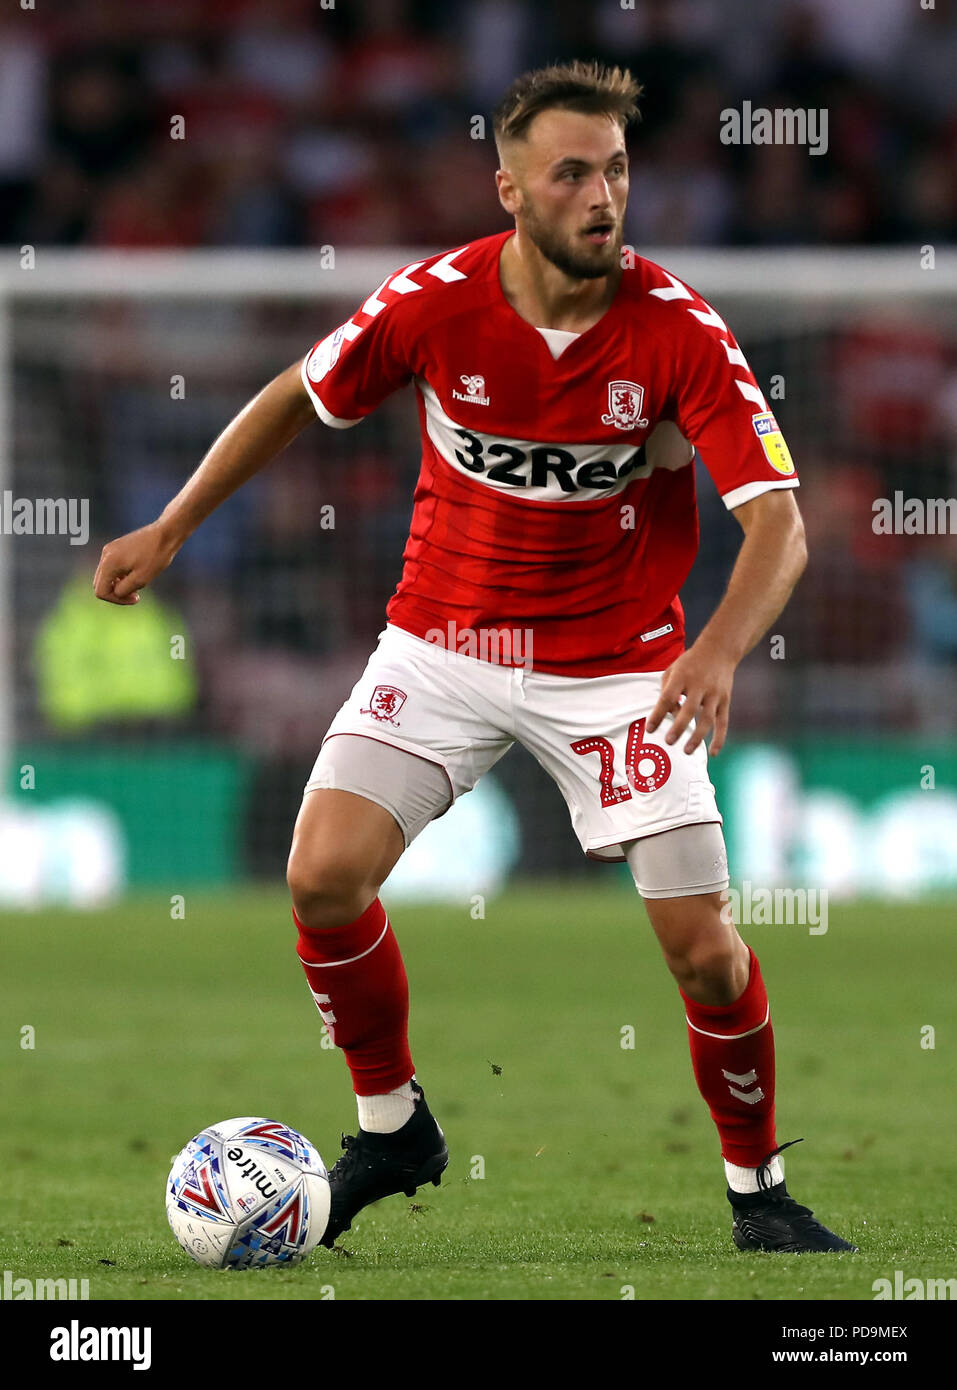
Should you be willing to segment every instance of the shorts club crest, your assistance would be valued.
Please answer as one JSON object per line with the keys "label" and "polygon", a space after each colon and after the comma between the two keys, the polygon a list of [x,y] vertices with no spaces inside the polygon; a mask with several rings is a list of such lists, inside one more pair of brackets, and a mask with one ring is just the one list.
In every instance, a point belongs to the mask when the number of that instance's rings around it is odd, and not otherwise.
{"label": "shorts club crest", "polygon": [[377,685],[374,689],[370,700],[369,707],[360,711],[362,715],[369,714],[377,721],[387,722],[398,725],[395,716],[407,699],[406,693],[394,686],[388,685]]}

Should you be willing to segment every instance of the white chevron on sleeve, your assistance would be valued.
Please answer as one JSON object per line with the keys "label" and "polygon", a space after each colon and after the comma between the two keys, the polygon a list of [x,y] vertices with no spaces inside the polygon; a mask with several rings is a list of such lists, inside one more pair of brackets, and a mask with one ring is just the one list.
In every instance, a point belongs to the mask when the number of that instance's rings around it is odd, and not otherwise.
{"label": "white chevron on sleeve", "polygon": [[724,338],[721,341],[730,364],[736,366],[749,370],[749,365],[742,351],[738,347],[733,347]]}
{"label": "white chevron on sleeve", "polygon": [[716,327],[723,332],[728,332],[728,328],[725,322],[717,313],[714,309],[709,306],[708,310],[691,309],[687,310],[703,324]]}
{"label": "white chevron on sleeve", "polygon": [[390,277],[386,278],[377,289],[363,304],[360,311],[370,316],[374,316],[387,307],[385,302],[378,298],[379,294],[388,286]]}
{"label": "white chevron on sleeve", "polygon": [[458,279],[467,278],[465,273],[453,267],[450,262],[465,250],[464,246],[445,255],[428,268],[427,273],[445,282],[450,282]]}
{"label": "white chevron on sleeve", "polygon": [[759,388],[748,382],[735,377],[735,383],[743,396],[748,400],[757,404],[762,412],[768,412],[767,402]]}
{"label": "white chevron on sleeve", "polygon": [[422,262],[412,263],[399,272],[387,282],[387,288],[404,294],[421,289],[423,286],[410,279],[411,274],[420,269],[426,262]]}
{"label": "white chevron on sleeve", "polygon": [[[360,312],[373,317],[387,307],[386,302],[379,297],[386,289],[393,290],[400,294],[405,294],[425,288],[422,284],[411,277],[425,265],[425,260],[408,265],[386,279],[363,304]],[[427,273],[445,282],[467,278],[466,274],[451,266],[451,261],[467,248],[461,247],[445,255],[428,268]],[[346,337],[354,337],[355,333],[347,333]]]}
{"label": "white chevron on sleeve", "polygon": [[672,288],[661,287],[651,290],[649,294],[667,301],[678,299],[693,299],[692,293],[686,287],[666,271],[661,271],[671,283]]}

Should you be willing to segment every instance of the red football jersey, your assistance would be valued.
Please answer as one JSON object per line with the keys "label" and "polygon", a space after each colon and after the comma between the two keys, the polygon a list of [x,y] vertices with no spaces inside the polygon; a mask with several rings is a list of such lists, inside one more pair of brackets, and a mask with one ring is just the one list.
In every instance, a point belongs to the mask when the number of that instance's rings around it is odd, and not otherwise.
{"label": "red football jersey", "polygon": [[340,429],[356,424],[392,392],[414,380],[417,392],[423,450],[401,580],[387,607],[387,621],[429,640],[480,656],[487,650],[466,644],[460,635],[491,629],[519,634],[506,662],[561,675],[585,676],[665,669],[683,650],[683,615],[678,595],[698,549],[698,524],[692,451],[671,429],[672,447],[645,446],[657,425],[669,421],[697,448],[729,509],[773,488],[797,486],[797,476],[776,422],[727,324],[702,298],[662,268],[637,256],[624,268],[614,300],[598,322],[578,336],[538,329],[516,313],[500,288],[499,259],[508,231],[404,267],[389,277],[348,320],[315,346],[302,363],[302,379],[322,420]]}

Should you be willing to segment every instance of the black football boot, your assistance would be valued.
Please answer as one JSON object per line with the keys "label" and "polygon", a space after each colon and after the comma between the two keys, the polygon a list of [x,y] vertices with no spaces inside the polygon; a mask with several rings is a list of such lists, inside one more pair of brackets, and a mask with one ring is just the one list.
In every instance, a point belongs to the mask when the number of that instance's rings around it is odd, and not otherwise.
{"label": "black football boot", "polygon": [[384,1134],[360,1130],[357,1136],[342,1135],[343,1153],[329,1173],[331,1196],[330,1216],[321,1244],[331,1249],[342,1232],[350,1229],[352,1220],[359,1211],[371,1203],[400,1192],[411,1198],[419,1186],[429,1182],[438,1187],[449,1160],[444,1134],[429,1110],[422,1089],[414,1079],[411,1083],[416,1107],[404,1125],[395,1132]]}
{"label": "black football boot", "polygon": [[757,1170],[758,1193],[742,1194],[728,1190],[727,1196],[733,1210],[732,1239],[739,1250],[796,1253],[839,1251],[857,1251],[857,1247],[833,1233],[815,1219],[811,1210],[798,1204],[787,1191],[784,1181],[771,1185],[769,1162],[784,1149],[802,1140],[795,1140],[781,1146],[767,1156]]}

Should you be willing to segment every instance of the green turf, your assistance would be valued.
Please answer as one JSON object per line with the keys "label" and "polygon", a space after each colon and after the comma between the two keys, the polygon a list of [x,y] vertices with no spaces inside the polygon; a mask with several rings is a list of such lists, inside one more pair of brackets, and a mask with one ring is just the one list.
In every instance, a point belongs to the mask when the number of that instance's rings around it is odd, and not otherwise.
{"label": "green turf", "polygon": [[[89,1278],[92,1298],[158,1299],[354,1299],[620,1299],[629,1285],[636,1299],[870,1299],[878,1277],[945,1278],[957,1273],[957,1249],[950,1225],[957,1128],[952,986],[957,970],[954,905],[832,904],[826,936],[795,926],[748,928],[771,993],[777,1042],[779,1139],[807,1138],[788,1154],[788,1186],[828,1224],[860,1244],[860,1255],[744,1257],[733,1249],[715,1132],[692,1079],[681,1004],[633,890],[598,871],[588,889],[533,885],[488,903],[484,921],[461,908],[396,908],[393,917],[412,984],[412,1055],[450,1146],[451,1162],[441,1189],[387,1200],[363,1213],[336,1253],[320,1249],[298,1268],[229,1273],[201,1270],[175,1245],[164,1219],[164,1182],[172,1155],[203,1125],[235,1115],[263,1114],[302,1129],[332,1163],[341,1131],[356,1129],[351,1091],[341,1054],[320,1048],[320,1024],[294,954],[287,899],[279,890],[187,896],[185,920],[170,919],[168,899],[136,900],[108,913],[6,916],[2,924],[0,1146],[5,1182],[0,1265],[16,1277]],[[937,1028],[935,1049],[920,1047],[923,1025]],[[34,1050],[19,1046],[24,1024],[37,1030]],[[625,1025],[635,1027],[635,1050],[619,1045]]]}

